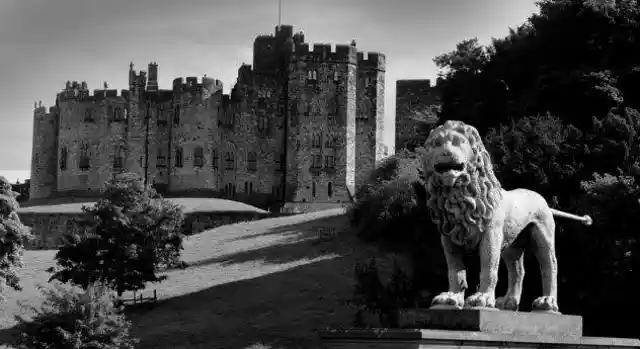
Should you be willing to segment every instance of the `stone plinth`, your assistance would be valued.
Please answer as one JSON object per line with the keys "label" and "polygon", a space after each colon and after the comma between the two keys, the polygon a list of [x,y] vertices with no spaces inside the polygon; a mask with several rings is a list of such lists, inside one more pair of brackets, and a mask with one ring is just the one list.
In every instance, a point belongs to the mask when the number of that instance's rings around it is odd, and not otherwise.
{"label": "stone plinth", "polygon": [[368,349],[481,348],[602,348],[640,348],[640,340],[632,339],[588,337],[582,337],[582,317],[544,313],[521,313],[509,311],[496,311],[476,309],[464,309],[462,310],[409,310],[402,313],[401,320],[402,327],[421,327],[419,328],[385,329],[340,329],[321,331],[320,335],[327,349],[339,348]]}
{"label": "stone plinth", "polygon": [[449,310],[441,309],[411,309],[403,312],[401,319],[401,327],[451,330],[474,331],[488,333],[545,335],[554,337],[561,336],[567,336],[582,337],[582,317],[578,316],[536,312],[521,312],[480,309],[453,309]]}

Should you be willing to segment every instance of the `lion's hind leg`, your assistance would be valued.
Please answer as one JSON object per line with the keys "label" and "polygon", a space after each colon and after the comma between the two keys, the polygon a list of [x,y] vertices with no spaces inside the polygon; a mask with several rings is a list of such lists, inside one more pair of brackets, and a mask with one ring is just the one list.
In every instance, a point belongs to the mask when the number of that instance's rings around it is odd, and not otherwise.
{"label": "lion's hind leg", "polygon": [[520,303],[523,283],[525,271],[524,266],[524,247],[512,245],[504,249],[502,253],[502,258],[506,266],[508,273],[508,288],[505,295],[496,299],[496,307],[502,310],[508,310],[517,311]]}
{"label": "lion's hind leg", "polygon": [[542,219],[536,221],[531,227],[531,236],[534,246],[534,251],[540,266],[542,282],[542,296],[534,300],[532,310],[539,311],[558,312],[557,295],[557,276],[558,268],[555,247],[555,224],[551,212],[544,213]]}

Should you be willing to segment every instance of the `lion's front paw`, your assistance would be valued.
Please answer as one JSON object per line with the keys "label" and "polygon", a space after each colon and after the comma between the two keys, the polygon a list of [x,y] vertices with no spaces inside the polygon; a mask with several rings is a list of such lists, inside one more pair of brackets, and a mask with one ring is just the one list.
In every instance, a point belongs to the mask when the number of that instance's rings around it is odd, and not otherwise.
{"label": "lion's front paw", "polygon": [[534,300],[532,308],[532,312],[533,311],[559,312],[559,308],[555,297],[549,296],[543,296]]}
{"label": "lion's front paw", "polygon": [[444,292],[433,298],[432,303],[432,307],[437,306],[444,306],[451,307],[462,308],[464,304],[464,297],[462,293],[448,292]]}
{"label": "lion's front paw", "polygon": [[494,308],[495,306],[495,297],[488,293],[477,292],[466,299],[465,306],[468,307],[473,307]]}
{"label": "lion's front paw", "polygon": [[497,298],[495,304],[496,308],[503,310],[508,310],[517,311],[519,306],[519,300],[514,297],[510,296],[505,296]]}

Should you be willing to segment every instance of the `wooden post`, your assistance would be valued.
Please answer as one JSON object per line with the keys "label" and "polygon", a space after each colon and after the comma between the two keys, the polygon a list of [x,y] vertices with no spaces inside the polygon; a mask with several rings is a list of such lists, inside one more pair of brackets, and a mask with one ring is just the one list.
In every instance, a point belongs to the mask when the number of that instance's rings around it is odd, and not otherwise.
{"label": "wooden post", "polygon": [[153,292],[154,296],[154,301],[157,301],[157,295],[156,290],[155,288]]}

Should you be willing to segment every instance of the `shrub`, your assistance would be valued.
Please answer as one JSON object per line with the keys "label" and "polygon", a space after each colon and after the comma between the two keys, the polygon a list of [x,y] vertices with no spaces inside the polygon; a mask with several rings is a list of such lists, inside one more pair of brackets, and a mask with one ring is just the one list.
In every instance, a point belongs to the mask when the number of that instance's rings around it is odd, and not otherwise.
{"label": "shrub", "polygon": [[16,199],[16,193],[13,192],[11,185],[4,177],[0,176],[0,300],[4,300],[3,294],[4,285],[18,291],[22,290],[19,283],[18,269],[23,266],[22,258],[24,250],[23,246],[25,242],[33,238],[31,234],[30,229],[22,224],[17,213],[19,205]]}
{"label": "shrub", "polygon": [[183,220],[183,213],[178,206],[158,196],[153,189],[145,187],[137,174],[123,174],[107,184],[103,197],[92,207],[82,208],[87,214],[87,219],[77,222],[82,232],[72,231],[65,236],[66,241],[55,256],[57,266],[47,271],[54,273],[49,280],[58,280],[65,283],[70,282],[84,288],[96,281],[103,281],[116,290],[120,297],[124,291],[144,289],[146,282],[159,282],[167,278],[159,273],[180,263],[179,258],[182,247],[183,235],[181,231]]}
{"label": "shrub", "polygon": [[398,153],[385,159],[380,166],[375,169],[356,193],[355,202],[348,210],[354,232],[363,241],[376,243],[385,250],[394,251],[411,249],[425,244],[425,239],[429,240],[430,233],[435,231],[429,217],[429,213],[425,205],[426,193],[423,182],[420,176],[419,159],[416,153],[407,150],[403,150]]}
{"label": "shrub", "polygon": [[19,323],[18,327],[21,332],[21,337],[16,345],[21,349],[41,349],[58,348],[81,349],[133,349],[138,342],[130,333],[131,324],[114,304],[115,300],[114,294],[105,285],[95,284],[90,286],[83,292],[79,292],[67,287],[56,284],[54,288],[48,289],[39,287],[45,298],[44,303],[40,309],[22,304],[24,310],[34,313],[30,320],[20,316],[15,316]]}

